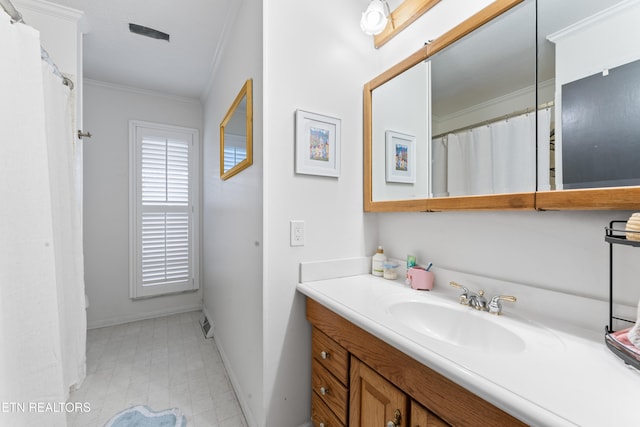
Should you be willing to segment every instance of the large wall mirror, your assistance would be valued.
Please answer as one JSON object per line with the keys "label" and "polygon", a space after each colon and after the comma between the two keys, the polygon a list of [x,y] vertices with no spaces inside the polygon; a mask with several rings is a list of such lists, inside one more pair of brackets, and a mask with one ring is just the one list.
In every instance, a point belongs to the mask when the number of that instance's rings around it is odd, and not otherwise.
{"label": "large wall mirror", "polygon": [[220,126],[220,175],[221,179],[225,180],[233,176],[252,165],[253,159],[252,137],[253,131],[253,109],[252,86],[252,79],[248,79],[231,105]]}
{"label": "large wall mirror", "polygon": [[[585,165],[588,173],[607,169],[593,163],[610,161],[612,154],[600,157],[608,137],[574,149],[571,144],[595,133],[593,128],[585,130],[571,121],[585,103],[583,78],[596,74],[614,76],[615,67],[640,59],[637,34],[631,34],[630,23],[640,18],[638,2],[609,0],[496,0],[480,12],[365,85],[364,92],[365,211],[428,211],[484,209],[634,209],[640,206],[640,180],[627,176],[583,178]],[[640,165],[640,120],[632,124],[601,125],[598,133],[607,133],[606,126],[619,128],[626,145],[621,148],[606,148],[625,154],[609,169],[619,172],[621,163]],[[606,89],[613,105],[618,106],[616,119],[640,110],[640,88],[632,105],[619,105],[612,90]],[[613,28],[594,23],[593,15],[616,21]],[[568,185],[567,174],[579,175],[584,183]],[[589,32],[590,37],[577,42],[576,33]],[[602,99],[596,92],[593,88],[586,99]],[[396,177],[405,170],[410,179],[404,181]],[[604,104],[597,115],[612,108]],[[639,61],[638,72],[629,71],[625,75],[640,75]],[[405,135],[395,141],[390,135]],[[614,56],[616,60],[595,59]],[[628,82],[618,86],[629,88]],[[630,169],[640,172],[640,166]]]}

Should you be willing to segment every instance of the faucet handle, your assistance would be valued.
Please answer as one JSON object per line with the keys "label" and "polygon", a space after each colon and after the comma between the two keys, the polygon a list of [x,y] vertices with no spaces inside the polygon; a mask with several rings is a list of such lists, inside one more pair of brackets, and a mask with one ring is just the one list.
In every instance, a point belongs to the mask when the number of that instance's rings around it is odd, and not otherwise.
{"label": "faucet handle", "polygon": [[502,305],[500,301],[506,301],[515,302],[517,301],[516,297],[512,296],[503,295],[499,295],[491,298],[491,299],[488,305],[488,311],[492,314],[500,315],[502,312]]}
{"label": "faucet handle", "polygon": [[469,290],[465,287],[453,281],[450,281],[450,285],[452,286],[463,290],[463,293],[459,296],[459,300],[460,304],[467,305],[469,304]]}

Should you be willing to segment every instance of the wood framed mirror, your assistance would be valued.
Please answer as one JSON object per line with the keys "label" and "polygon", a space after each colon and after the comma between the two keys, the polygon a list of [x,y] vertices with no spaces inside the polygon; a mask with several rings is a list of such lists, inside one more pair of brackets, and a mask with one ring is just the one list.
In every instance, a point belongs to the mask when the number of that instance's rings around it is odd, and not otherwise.
{"label": "wood framed mirror", "polygon": [[226,180],[252,165],[253,161],[253,109],[252,86],[252,79],[248,79],[245,83],[233,102],[220,125],[220,179]]}
{"label": "wood framed mirror", "polygon": [[[431,178],[431,151],[432,93],[431,86],[432,77],[430,64],[434,56],[447,52],[449,47],[471,33],[520,4],[524,0],[497,0],[368,83],[364,87],[364,211],[419,211],[509,209],[534,209],[535,182],[529,191],[501,194],[442,197],[433,197]],[[417,182],[412,185],[391,183],[384,175],[384,165],[393,159],[385,158],[384,135],[391,126],[398,126],[395,130],[417,136],[422,140],[416,151],[418,155]],[[535,8],[533,4],[527,4],[531,17],[531,50],[528,82],[531,104],[535,107],[535,31]],[[400,86],[410,88],[394,99],[385,98],[387,92],[394,93]],[[473,64],[467,63],[459,67],[473,74],[476,69]],[[380,111],[385,109],[395,114],[392,120],[386,111],[381,117]],[[411,115],[417,116],[411,123],[406,124]],[[416,78],[406,77],[415,74]]]}

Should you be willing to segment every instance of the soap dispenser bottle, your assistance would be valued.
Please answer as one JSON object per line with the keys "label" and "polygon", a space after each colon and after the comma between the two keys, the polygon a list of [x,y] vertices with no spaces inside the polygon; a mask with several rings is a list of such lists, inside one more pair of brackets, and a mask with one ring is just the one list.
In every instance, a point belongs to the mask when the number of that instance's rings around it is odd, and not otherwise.
{"label": "soap dispenser bottle", "polygon": [[384,269],[383,265],[386,260],[382,246],[378,246],[377,252],[373,255],[372,260],[372,273],[374,276],[378,276],[382,277]]}

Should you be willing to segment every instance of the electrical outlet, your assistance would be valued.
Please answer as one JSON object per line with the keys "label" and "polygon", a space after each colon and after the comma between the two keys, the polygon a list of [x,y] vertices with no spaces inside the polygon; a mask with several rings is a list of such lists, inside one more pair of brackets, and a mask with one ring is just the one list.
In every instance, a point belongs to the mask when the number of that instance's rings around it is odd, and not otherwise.
{"label": "electrical outlet", "polygon": [[290,220],[290,246],[304,246],[304,220]]}

